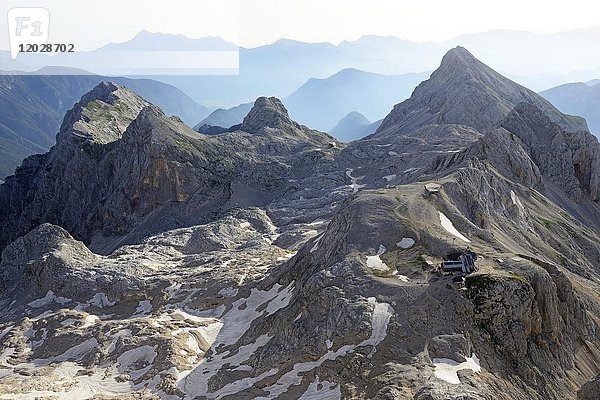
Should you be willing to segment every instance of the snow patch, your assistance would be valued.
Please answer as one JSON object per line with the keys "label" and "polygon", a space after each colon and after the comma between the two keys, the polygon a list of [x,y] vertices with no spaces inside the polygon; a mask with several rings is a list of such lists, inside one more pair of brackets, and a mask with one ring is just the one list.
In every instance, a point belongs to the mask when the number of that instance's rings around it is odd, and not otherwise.
{"label": "snow patch", "polygon": [[299,400],[334,400],[341,399],[341,394],[340,385],[326,381],[320,381],[318,375],[312,383],[309,386],[306,391],[302,394]]}
{"label": "snow patch", "polygon": [[441,212],[439,212],[440,221],[442,226],[446,231],[460,239],[468,243],[472,242],[471,241],[459,232],[453,225],[446,215]]}
{"label": "snow patch", "polygon": [[242,229],[247,229],[251,228],[251,224],[248,222],[243,222],[239,224],[239,227]]}
{"label": "snow patch", "polygon": [[384,179],[389,182],[390,181],[396,178],[397,175],[395,174],[390,174],[392,175],[383,176],[383,180]]}
{"label": "snow patch", "polygon": [[45,359],[34,360],[33,363],[37,365],[49,365],[53,363],[69,361],[76,360],[74,361],[79,361],[86,355],[90,352],[98,347],[98,343],[95,338],[91,338],[79,344],[69,348],[63,354]]}
{"label": "snow patch", "polygon": [[434,374],[437,378],[445,381],[451,384],[460,384],[460,380],[457,373],[460,370],[469,369],[476,373],[481,371],[479,360],[474,352],[471,357],[467,358],[465,362],[459,363],[453,360],[444,358],[436,358],[432,360],[435,368]]}
{"label": "snow patch", "polygon": [[132,318],[137,318],[149,315],[151,313],[152,309],[152,305],[150,301],[148,300],[144,300],[140,301],[138,306],[134,313],[134,315],[132,315]]}
{"label": "snow patch", "polygon": [[100,320],[98,316],[89,314],[91,315],[87,315],[85,319],[84,320],[84,324],[79,328],[83,329],[92,326],[98,322]]}
{"label": "snow patch", "polygon": [[319,360],[295,364],[292,370],[284,374],[272,386],[262,389],[270,393],[268,397],[261,397],[256,400],[264,400],[276,398],[286,392],[292,386],[298,385],[302,382],[303,374],[320,366],[327,361],[336,359],[354,351],[355,347],[370,346],[374,347],[368,357],[375,353],[377,345],[385,338],[389,322],[394,311],[392,307],[387,303],[378,303],[374,297],[369,297],[368,302],[375,305],[372,316],[372,329],[370,337],[357,345],[345,345],[341,347],[334,352],[330,350],[318,359]]}
{"label": "snow patch", "polygon": [[520,210],[522,212],[524,212],[524,207],[519,198],[513,190],[511,190],[510,193],[511,199],[513,204],[517,206]]}
{"label": "snow patch", "polygon": [[145,374],[148,370],[152,368],[154,360],[157,355],[155,346],[144,345],[124,352],[117,359],[119,366],[119,371],[122,373],[128,373],[132,379],[136,379]]}
{"label": "snow patch", "polygon": [[384,254],[386,250],[386,248],[382,245],[381,244],[376,255],[372,256],[367,256],[367,267],[371,268],[371,269],[385,272],[389,270],[389,267],[381,260],[380,255]]}
{"label": "snow patch", "polygon": [[52,290],[49,290],[46,295],[42,298],[28,303],[28,306],[35,308],[46,306],[54,302],[58,304],[63,305],[72,301],[73,300],[63,297],[57,297]]}
{"label": "snow patch", "polygon": [[212,346],[223,326],[222,322],[214,318],[206,318],[190,314],[182,310],[177,310],[168,315],[161,315],[161,320],[168,321],[185,321],[187,320],[192,322],[197,326],[180,328],[171,332],[172,336],[176,336],[184,332],[188,334],[188,346],[198,353],[206,351]]}
{"label": "snow patch", "polygon": [[409,168],[403,171],[403,173],[408,173],[415,172],[421,169],[422,168],[412,167],[410,168]]}
{"label": "snow patch", "polygon": [[[229,364],[228,368],[237,367],[241,370],[247,370],[249,366],[242,364],[249,359],[256,350],[269,342],[271,336],[261,335],[253,342],[238,348],[236,353],[232,355],[229,350],[219,352],[220,347],[235,344],[249,329],[255,319],[270,315],[287,306],[293,294],[295,281],[292,281],[285,289],[279,284],[275,284],[269,290],[264,291],[253,288],[248,298],[241,298],[232,303],[231,308],[224,314],[220,316],[219,329],[214,336],[214,340],[210,343],[214,353],[210,359],[204,359],[191,370],[181,372],[178,376],[178,385],[189,397],[205,396],[209,393],[207,383],[211,377],[219,373],[224,364]],[[257,382],[277,373],[278,369],[271,369],[256,377],[248,377],[228,384],[217,391],[210,393],[210,397],[218,398],[234,394],[251,387]],[[258,311],[258,309],[266,305],[265,309]]]}
{"label": "snow patch", "polygon": [[397,277],[396,278],[404,282],[409,282],[410,279],[407,276],[399,274],[398,271],[394,271],[393,275]]}
{"label": "snow patch", "polygon": [[400,241],[396,243],[397,246],[404,249],[407,249],[411,247],[415,244],[415,240],[411,238],[402,237],[401,241]]}
{"label": "snow patch", "polygon": [[351,180],[351,185],[349,185],[353,190],[355,193],[362,188],[366,186],[367,185],[363,185],[357,184],[357,181],[363,179],[364,177],[365,176],[358,177],[354,177],[351,175],[353,171],[353,169],[347,169],[346,174]]}
{"label": "snow patch", "polygon": [[376,346],[385,339],[387,332],[387,327],[394,312],[393,308],[387,303],[378,303],[374,297],[369,297],[368,302],[375,305],[372,317],[372,330],[370,338],[364,341],[360,344],[361,346],[372,345],[373,347],[369,357],[376,352]]}
{"label": "snow patch", "polygon": [[324,234],[321,234],[315,239],[314,244],[310,251],[310,253],[312,253],[318,249],[319,245],[320,242]]}

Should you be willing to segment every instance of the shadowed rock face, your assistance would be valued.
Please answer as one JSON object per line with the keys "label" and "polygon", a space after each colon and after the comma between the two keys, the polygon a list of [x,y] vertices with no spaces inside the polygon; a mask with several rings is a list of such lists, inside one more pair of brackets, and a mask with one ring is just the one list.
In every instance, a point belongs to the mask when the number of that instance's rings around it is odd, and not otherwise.
{"label": "shadowed rock face", "polygon": [[89,93],[67,113],[57,137],[57,144],[46,154],[32,156],[24,160],[13,176],[7,178],[4,185],[0,186],[0,202],[3,206],[0,212],[0,219],[3,224],[13,225],[14,229],[3,231],[0,241],[2,248],[11,240],[29,231],[43,221],[61,225],[79,237],[88,237],[84,227],[90,224],[90,214],[103,199],[98,194],[101,187],[110,184],[112,171],[99,168],[104,158],[120,139],[128,126],[148,103],[132,92],[111,83],[102,83]]}
{"label": "shadowed rock face", "polygon": [[[534,94],[510,82],[459,48],[448,53],[437,71],[387,117],[388,128],[344,147],[327,135],[292,122],[282,104],[275,98],[258,98],[242,125],[213,136],[200,135],[118,85],[106,84],[94,89],[65,119],[59,143],[46,155],[31,157],[0,189],[0,223],[16,228],[3,234],[0,278],[0,395],[115,396],[126,398],[182,398],[465,399],[539,400],[594,397],[600,358],[600,237],[598,225],[598,143],[573,119],[558,112]],[[459,280],[438,270],[441,262],[468,249],[477,254],[477,272]]]}
{"label": "shadowed rock face", "polygon": [[577,396],[577,400],[591,400],[597,397],[597,395],[600,391],[600,374],[592,380],[588,382],[578,391]]}

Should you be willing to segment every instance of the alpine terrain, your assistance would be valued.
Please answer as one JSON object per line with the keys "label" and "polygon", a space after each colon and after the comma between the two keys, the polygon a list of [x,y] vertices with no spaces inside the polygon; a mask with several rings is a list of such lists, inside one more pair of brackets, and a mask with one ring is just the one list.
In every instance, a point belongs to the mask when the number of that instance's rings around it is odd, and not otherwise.
{"label": "alpine terrain", "polygon": [[[0,399],[335,399],[496,400],[597,399],[600,391],[600,145],[582,118],[562,114],[542,97],[496,73],[459,46],[445,54],[439,67],[367,137],[347,144],[293,121],[278,98],[258,97],[240,125],[209,135],[198,133],[119,83],[101,82],[65,114],[54,145],[46,154],[30,156],[0,187]],[[450,271],[458,264],[464,273]]]}
{"label": "alpine terrain", "polygon": [[[51,68],[44,68],[33,74],[14,74],[0,75],[0,146],[0,179],[10,175],[25,157],[37,153],[45,153],[55,142],[56,132],[66,111],[83,95],[107,78],[80,71],[66,70],[67,75],[42,75],[46,73],[54,74]],[[135,79],[115,77],[111,81],[127,86],[143,96],[149,101],[160,106],[168,114],[178,115],[188,124],[194,124],[200,116],[209,115],[209,110],[194,101],[178,89],[167,84],[147,79]]]}

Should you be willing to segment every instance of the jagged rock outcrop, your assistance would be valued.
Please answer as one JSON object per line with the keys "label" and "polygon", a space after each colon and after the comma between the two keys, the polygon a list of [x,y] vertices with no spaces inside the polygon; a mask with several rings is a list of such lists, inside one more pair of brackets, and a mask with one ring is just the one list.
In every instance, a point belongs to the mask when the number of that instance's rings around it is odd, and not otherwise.
{"label": "jagged rock outcrop", "polygon": [[240,130],[251,133],[258,134],[267,128],[276,129],[300,129],[300,125],[291,120],[286,109],[279,99],[272,97],[259,97],[256,101],[253,107],[244,119],[240,127]]}
{"label": "jagged rock outcrop", "polygon": [[3,231],[0,240],[1,249],[11,240],[29,231],[42,222],[48,222],[61,225],[79,238],[85,238],[86,234],[81,227],[88,223],[89,214],[102,199],[98,194],[100,187],[108,183],[111,175],[109,170],[99,170],[99,163],[106,153],[122,136],[127,127],[148,103],[132,92],[122,87],[106,82],[100,84],[88,94],[68,112],[57,135],[57,144],[46,154],[32,156],[24,160],[13,176],[7,177],[5,183],[0,186],[0,220],[3,224],[12,225],[13,229]]}
{"label": "jagged rock outcrop", "polygon": [[440,358],[444,358],[453,360],[459,363],[465,362],[469,358],[471,357],[472,351],[472,345],[468,338],[463,335],[440,335],[430,339],[427,346],[427,349],[430,359]]}

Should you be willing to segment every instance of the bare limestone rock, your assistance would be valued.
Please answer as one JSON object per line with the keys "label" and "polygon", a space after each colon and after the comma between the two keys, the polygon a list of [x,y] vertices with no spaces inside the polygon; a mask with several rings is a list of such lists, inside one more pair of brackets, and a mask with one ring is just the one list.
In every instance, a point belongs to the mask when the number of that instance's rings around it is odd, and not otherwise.
{"label": "bare limestone rock", "polygon": [[[0,396],[59,397],[205,399],[248,398],[548,400],[595,397],[600,355],[600,239],[597,209],[597,147],[581,120],[561,114],[534,93],[507,80],[458,47],[448,53],[431,79],[421,84],[410,99],[396,106],[377,133],[347,146],[292,121],[279,100],[258,98],[242,125],[213,136],[200,135],[122,87],[108,83],[98,87],[67,115],[56,146],[46,155],[30,157],[0,188],[0,223],[11,228],[0,235]],[[468,251],[475,253],[477,272],[464,277],[440,270],[439,265]]]}

